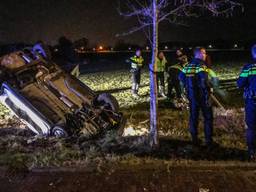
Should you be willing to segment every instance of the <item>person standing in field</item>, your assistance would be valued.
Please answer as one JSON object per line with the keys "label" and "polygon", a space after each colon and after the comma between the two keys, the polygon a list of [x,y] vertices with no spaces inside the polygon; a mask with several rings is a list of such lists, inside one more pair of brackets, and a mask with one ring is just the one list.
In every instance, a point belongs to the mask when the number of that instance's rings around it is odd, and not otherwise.
{"label": "person standing in field", "polygon": [[205,66],[206,56],[206,50],[203,48],[196,48],[194,51],[194,58],[189,64],[184,67],[182,71],[179,75],[179,78],[185,87],[189,103],[190,116],[189,121],[189,129],[192,139],[193,144],[197,146],[200,144],[200,140],[198,138],[198,132],[199,114],[201,110],[204,118],[204,124],[205,142],[207,149],[212,149],[213,145],[212,134],[213,136],[213,113],[212,106],[210,103],[210,88],[208,82],[208,78],[207,67]]}
{"label": "person standing in field", "polygon": [[134,56],[130,58],[131,67],[132,79],[132,95],[135,97],[139,97],[138,92],[139,92],[139,88],[141,79],[141,70],[143,66],[144,59],[143,59],[141,50],[139,49],[137,49],[135,54]]}
{"label": "person standing in field", "polygon": [[256,133],[256,44],[252,47],[251,51],[253,60],[248,64],[245,65],[242,70],[237,81],[237,83],[238,87],[244,89],[245,110],[245,120],[247,129],[246,130],[246,135],[248,151],[249,160],[251,160],[255,161],[256,159],[255,151]]}
{"label": "person standing in field", "polygon": [[164,74],[165,72],[167,61],[165,57],[163,52],[159,52],[156,62],[156,69],[155,69],[157,80],[158,95],[163,97],[166,98],[165,91],[165,78]]}
{"label": "person standing in field", "polygon": [[179,74],[182,70],[187,63],[188,65],[188,59],[186,55],[185,55],[181,49],[178,49],[176,52],[176,64],[173,65],[168,67],[167,71],[168,77],[167,81],[168,83],[168,91],[167,95],[169,99],[173,98],[173,88],[174,88],[176,96],[176,98],[181,99],[181,94],[182,92],[179,77],[178,79]]}

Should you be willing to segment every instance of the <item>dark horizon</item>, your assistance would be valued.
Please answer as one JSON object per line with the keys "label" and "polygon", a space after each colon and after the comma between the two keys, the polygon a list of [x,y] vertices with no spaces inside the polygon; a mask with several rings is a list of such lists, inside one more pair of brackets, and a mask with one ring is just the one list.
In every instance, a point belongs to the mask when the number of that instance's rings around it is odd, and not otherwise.
{"label": "dark horizon", "polygon": [[[104,46],[114,46],[118,40],[123,39],[128,43],[144,45],[147,42],[143,32],[138,32],[134,34],[120,38],[116,38],[116,34],[129,30],[129,27],[136,26],[136,20],[133,18],[127,19],[122,17],[117,13],[117,0],[94,0],[93,2],[88,0],[79,0],[73,1],[69,0],[61,1],[48,0],[42,1],[27,0],[22,2],[18,0],[9,0],[2,3],[0,8],[1,14],[0,20],[2,24],[2,28],[0,31],[0,42],[5,43],[16,43],[18,42],[33,43],[39,40],[42,40],[49,44],[54,45],[60,36],[65,36],[73,41],[84,37],[89,39],[90,47],[100,44]],[[191,19],[188,27],[175,25],[171,25],[165,22],[160,24],[160,33],[159,38],[160,42],[181,41],[185,42],[208,41],[219,39],[230,40],[243,41],[255,39],[256,29],[256,22],[254,22],[256,13],[256,6],[255,2],[249,0],[244,2],[244,12],[236,12],[233,17],[229,18],[221,17],[217,18],[211,17],[203,17],[197,20]]]}

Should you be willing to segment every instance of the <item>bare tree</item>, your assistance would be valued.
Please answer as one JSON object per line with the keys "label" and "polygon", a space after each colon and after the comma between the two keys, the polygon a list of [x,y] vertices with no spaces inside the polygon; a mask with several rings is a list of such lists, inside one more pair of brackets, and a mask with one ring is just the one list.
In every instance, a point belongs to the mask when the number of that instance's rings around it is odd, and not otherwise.
{"label": "bare tree", "polygon": [[[120,2],[119,11],[120,15],[127,17],[136,17],[138,21],[138,26],[136,26],[127,32],[119,35],[128,35],[138,31],[143,30],[151,43],[152,49],[152,55],[151,62],[149,66],[150,72],[150,142],[151,146],[158,145],[158,117],[157,112],[158,106],[157,95],[158,89],[156,81],[156,75],[155,71],[156,67],[156,60],[158,52],[158,26],[160,22],[167,21],[171,23],[180,24],[185,24],[180,20],[185,17],[197,17],[200,15],[205,14],[215,16],[232,16],[233,11],[237,7],[243,7],[239,2],[231,0],[123,0]],[[124,3],[125,11],[121,10]]]}

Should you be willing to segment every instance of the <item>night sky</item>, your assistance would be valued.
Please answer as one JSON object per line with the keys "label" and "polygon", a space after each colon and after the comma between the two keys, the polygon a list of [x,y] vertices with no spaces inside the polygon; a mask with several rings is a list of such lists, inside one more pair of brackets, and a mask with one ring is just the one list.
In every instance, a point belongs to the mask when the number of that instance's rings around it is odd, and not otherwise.
{"label": "night sky", "polygon": [[[136,19],[126,19],[118,15],[117,6],[117,0],[27,0],[6,0],[0,3],[0,42],[7,43],[22,42],[26,42],[30,43],[39,40],[43,40],[50,44],[54,44],[59,37],[64,35],[73,40],[85,37],[89,39],[91,47],[98,43],[105,45],[114,45],[118,39],[114,35],[127,31],[132,26],[136,25]],[[236,39],[238,40],[255,39],[256,35],[256,0],[244,0],[245,12],[236,13],[232,18],[202,18],[195,20],[191,20],[188,27],[173,25],[165,22],[160,25],[160,41],[190,41],[220,39]],[[144,44],[146,40],[142,31],[122,38],[131,43],[137,43]]]}

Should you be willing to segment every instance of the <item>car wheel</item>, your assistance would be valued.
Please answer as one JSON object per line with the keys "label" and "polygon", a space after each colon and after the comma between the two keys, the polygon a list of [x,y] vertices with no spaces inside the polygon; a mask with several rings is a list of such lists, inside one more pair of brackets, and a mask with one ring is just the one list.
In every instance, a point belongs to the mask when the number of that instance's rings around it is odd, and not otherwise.
{"label": "car wheel", "polygon": [[115,97],[110,94],[106,93],[102,93],[104,94],[100,94],[97,99],[97,101],[105,106],[110,107],[111,110],[115,112],[118,112],[119,110],[119,106],[118,102]]}
{"label": "car wheel", "polygon": [[63,138],[68,137],[68,133],[64,130],[64,128],[58,125],[56,126],[52,129],[52,135],[55,137],[59,138]]}

